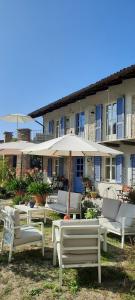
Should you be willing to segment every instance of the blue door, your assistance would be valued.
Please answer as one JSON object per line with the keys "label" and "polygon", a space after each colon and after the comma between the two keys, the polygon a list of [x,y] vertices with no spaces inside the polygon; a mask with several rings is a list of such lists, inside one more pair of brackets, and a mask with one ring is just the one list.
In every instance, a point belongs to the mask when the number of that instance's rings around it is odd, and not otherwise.
{"label": "blue door", "polygon": [[84,191],[83,180],[82,180],[84,173],[84,158],[82,157],[76,157],[78,158],[74,158],[74,169],[73,184],[74,192],[78,192],[83,193]]}

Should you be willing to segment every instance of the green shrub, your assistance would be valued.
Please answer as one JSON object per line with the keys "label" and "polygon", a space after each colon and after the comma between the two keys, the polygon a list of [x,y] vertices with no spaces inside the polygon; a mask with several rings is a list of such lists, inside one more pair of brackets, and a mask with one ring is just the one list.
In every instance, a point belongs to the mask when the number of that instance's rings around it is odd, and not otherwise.
{"label": "green shrub", "polygon": [[15,178],[11,180],[7,183],[7,187],[9,191],[13,191],[14,192],[19,191],[23,191],[25,192],[27,188],[27,184],[25,180],[17,178]]}
{"label": "green shrub", "polygon": [[32,182],[28,187],[27,191],[31,194],[34,195],[40,195],[42,196],[46,194],[48,195],[48,194],[52,193],[52,189],[50,184],[48,183]]}
{"label": "green shrub", "polygon": [[99,210],[95,208],[88,208],[86,213],[85,214],[85,218],[88,219],[93,219],[98,217],[99,215]]}
{"label": "green shrub", "polygon": [[20,195],[16,196],[13,198],[13,204],[15,205],[19,205],[21,201],[23,204],[24,202],[23,201],[23,197]]}
{"label": "green shrub", "polygon": [[29,202],[31,200],[31,196],[27,194],[23,195],[18,195],[13,198],[13,204],[15,205],[19,205],[21,202],[21,204],[25,204],[25,202]]}
{"label": "green shrub", "polygon": [[101,209],[95,204],[91,201],[89,200],[83,200],[82,203],[81,207],[82,213],[82,218],[84,218],[86,213],[87,213],[87,210],[90,209],[96,209],[98,211],[98,215],[102,214],[101,213]]}
{"label": "green shrub", "polygon": [[4,185],[5,184],[15,176],[15,170],[14,168],[10,169],[8,165],[8,161],[6,159],[2,160],[4,159],[0,156],[0,185]]}

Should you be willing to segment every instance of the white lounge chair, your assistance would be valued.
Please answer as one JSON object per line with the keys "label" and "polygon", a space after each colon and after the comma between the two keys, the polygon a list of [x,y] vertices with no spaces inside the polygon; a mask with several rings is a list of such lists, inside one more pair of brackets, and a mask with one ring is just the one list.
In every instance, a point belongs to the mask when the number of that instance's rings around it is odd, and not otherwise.
{"label": "white lounge chair", "polygon": [[83,220],[75,221],[61,221],[59,228],[56,225],[53,235],[53,246],[54,250],[53,255],[53,264],[56,265],[56,259],[57,255],[60,269],[60,274],[59,278],[60,282],[60,285],[62,285],[62,268],[69,268],[92,267],[98,267],[98,282],[101,283],[101,270],[100,255],[101,229],[99,225],[99,220],[91,220],[87,221]]}
{"label": "white lounge chair", "polygon": [[122,203],[121,201],[112,199],[104,199],[103,202],[102,211],[102,215],[99,219],[100,224],[105,228],[107,229],[107,232],[110,232],[115,234],[121,236],[121,248],[124,248],[124,244],[125,236],[128,235],[135,235],[135,205],[126,203]]}
{"label": "white lounge chair", "polygon": [[[18,210],[8,206],[1,210],[1,217],[4,223],[3,233],[1,245],[1,251],[3,251],[4,245],[8,245],[9,247],[9,256],[8,260],[10,263],[12,256],[12,254],[16,247],[21,246],[27,244],[38,243],[42,248],[42,254],[44,257],[44,232],[43,223],[41,222],[32,223],[28,225],[21,225],[20,227],[20,217],[19,212]],[[40,224],[41,226],[41,230],[35,228],[35,226],[39,225]]]}
{"label": "white lounge chair", "polygon": [[[50,198],[47,202],[45,206],[46,210],[56,211],[57,212],[62,214],[66,214],[67,213],[68,201],[68,192],[66,191],[59,190],[57,195],[55,199],[55,197]],[[82,194],[78,193],[71,192],[70,197],[70,203],[69,214],[75,214],[75,215],[79,214],[81,219],[81,206]],[[50,202],[48,201],[51,200]]]}

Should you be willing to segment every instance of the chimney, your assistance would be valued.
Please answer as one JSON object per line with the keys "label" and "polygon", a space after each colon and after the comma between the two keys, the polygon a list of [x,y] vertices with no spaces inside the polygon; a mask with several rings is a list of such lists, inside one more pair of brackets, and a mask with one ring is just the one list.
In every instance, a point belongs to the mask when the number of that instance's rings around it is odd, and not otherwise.
{"label": "chimney", "polygon": [[13,133],[11,132],[4,132],[4,142],[8,142],[12,141]]}
{"label": "chimney", "polygon": [[18,140],[21,140],[30,142],[31,138],[31,130],[29,128],[26,128],[22,129],[18,129]]}

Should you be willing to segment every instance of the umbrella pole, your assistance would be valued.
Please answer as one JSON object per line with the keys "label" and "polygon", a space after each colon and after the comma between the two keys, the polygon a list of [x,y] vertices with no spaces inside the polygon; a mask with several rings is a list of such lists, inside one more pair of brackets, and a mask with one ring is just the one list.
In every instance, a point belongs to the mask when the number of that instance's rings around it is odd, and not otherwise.
{"label": "umbrella pole", "polygon": [[68,201],[67,212],[68,217],[69,215],[70,204],[71,192],[71,169],[72,155],[70,150],[69,152],[69,179],[68,177],[69,182],[68,195]]}

